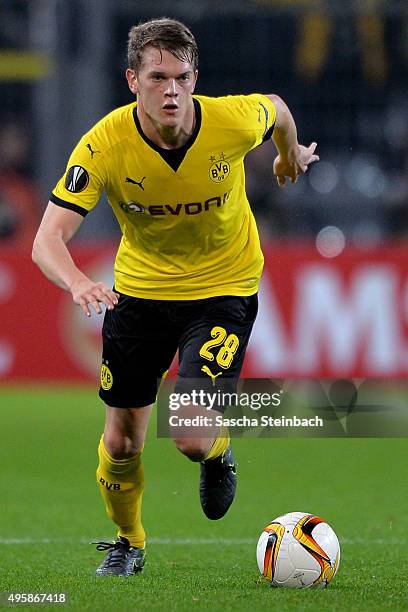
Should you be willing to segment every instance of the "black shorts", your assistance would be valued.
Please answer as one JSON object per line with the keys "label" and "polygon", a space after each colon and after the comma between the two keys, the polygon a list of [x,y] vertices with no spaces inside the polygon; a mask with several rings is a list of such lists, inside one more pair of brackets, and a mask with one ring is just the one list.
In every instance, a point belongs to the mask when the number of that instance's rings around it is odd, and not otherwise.
{"label": "black shorts", "polygon": [[179,349],[179,369],[176,387],[179,392],[188,388],[187,381],[193,379],[203,380],[203,386],[218,384],[222,380],[235,384],[239,377],[251,331],[257,314],[258,304],[257,294],[247,297],[226,296],[187,301],[153,300],[131,297],[120,293],[119,302],[113,310],[106,310],[102,332],[103,348],[99,396],[108,406],[127,408],[143,407],[155,401],[159,382],[164,373],[169,369],[175,354]]}

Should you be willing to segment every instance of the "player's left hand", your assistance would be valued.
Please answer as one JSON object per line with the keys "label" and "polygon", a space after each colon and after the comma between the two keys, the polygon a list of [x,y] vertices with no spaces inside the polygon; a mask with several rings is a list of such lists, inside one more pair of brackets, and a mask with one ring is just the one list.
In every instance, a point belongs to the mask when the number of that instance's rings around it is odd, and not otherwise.
{"label": "player's left hand", "polygon": [[286,183],[286,178],[290,179],[292,183],[296,183],[299,175],[304,174],[307,170],[309,165],[314,162],[319,161],[320,157],[314,153],[317,146],[317,142],[313,142],[307,147],[301,145],[297,145],[297,149],[290,153],[286,159],[282,158],[280,154],[274,159],[273,170],[280,187],[284,187]]}

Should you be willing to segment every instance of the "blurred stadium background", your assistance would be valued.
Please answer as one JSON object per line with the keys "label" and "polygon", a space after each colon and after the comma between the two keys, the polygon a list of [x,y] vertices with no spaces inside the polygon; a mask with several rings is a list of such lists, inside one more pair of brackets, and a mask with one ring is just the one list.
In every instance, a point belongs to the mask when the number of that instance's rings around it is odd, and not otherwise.
{"label": "blurred stadium background", "polygon": [[[212,95],[258,91],[278,93],[286,100],[296,118],[301,142],[317,141],[321,162],[294,186],[279,190],[272,176],[273,144],[260,147],[247,157],[247,190],[260,227],[266,258],[260,316],[253,336],[244,373],[251,376],[370,377],[404,378],[408,372],[408,118],[408,6],[404,0],[171,0],[159,0],[143,3],[132,0],[2,0],[0,7],[0,335],[0,383],[98,381],[100,317],[85,322],[68,295],[50,285],[30,262],[31,243],[49,194],[64,169],[69,154],[82,133],[112,108],[133,101],[124,79],[126,38],[131,25],[149,17],[167,15],[186,21],[196,35],[201,53],[198,93]],[[86,220],[73,244],[74,257],[96,279],[111,281],[111,268],[120,233],[107,202],[103,200]]]}
{"label": "blurred stadium background", "polygon": [[[103,407],[97,396],[101,316],[86,320],[67,294],[50,284],[31,262],[31,244],[50,192],[62,173],[74,144],[93,123],[116,106],[133,101],[123,77],[127,32],[131,25],[152,16],[177,16],[195,32],[201,53],[198,93],[214,95],[257,91],[282,95],[294,112],[303,144],[316,139],[321,160],[295,185],[280,191],[272,175],[273,144],[261,146],[247,157],[247,189],[260,227],[265,255],[260,312],[247,355],[244,373],[252,377],[327,377],[322,386],[334,378],[353,378],[361,394],[364,377],[390,379],[388,400],[374,389],[357,416],[376,420],[383,406],[406,407],[406,383],[397,386],[395,379],[406,381],[408,364],[408,8],[406,0],[48,0],[0,0],[0,404],[3,436],[0,446],[0,542],[1,590],[68,592],[75,610],[155,609],[178,610],[264,610],[274,604],[281,610],[406,610],[407,484],[402,476],[407,457],[406,439],[234,439],[240,477],[237,499],[225,521],[209,522],[203,517],[196,497],[197,467],[175,452],[170,440],[157,439],[153,422],[144,454],[147,482],[143,517],[149,537],[149,566],[140,589],[130,582],[114,588],[111,581],[95,584],[92,574],[99,557],[86,543],[113,536],[112,525],[104,514],[94,482],[97,443],[103,423]],[[330,592],[291,593],[260,588],[254,553],[259,531],[274,517],[292,510],[317,512],[333,525],[341,540],[343,557],[339,576]],[[110,282],[119,233],[107,202],[103,200],[86,219],[71,246],[75,260],[95,279]],[[354,407],[353,401],[333,398],[332,387],[316,406]],[[399,421],[389,436],[405,435]]]}

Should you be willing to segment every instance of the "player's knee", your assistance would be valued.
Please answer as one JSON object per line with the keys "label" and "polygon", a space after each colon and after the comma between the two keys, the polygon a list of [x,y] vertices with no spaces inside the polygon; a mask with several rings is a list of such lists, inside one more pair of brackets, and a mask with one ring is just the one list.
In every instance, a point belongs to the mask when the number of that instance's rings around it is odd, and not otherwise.
{"label": "player's knee", "polygon": [[174,441],[178,450],[185,455],[192,461],[199,462],[203,460],[208,452],[208,440],[202,439],[180,438],[175,438]]}
{"label": "player's knee", "polygon": [[143,447],[143,440],[133,439],[127,436],[111,435],[105,432],[104,437],[104,445],[110,456],[114,459],[127,459],[142,451]]}

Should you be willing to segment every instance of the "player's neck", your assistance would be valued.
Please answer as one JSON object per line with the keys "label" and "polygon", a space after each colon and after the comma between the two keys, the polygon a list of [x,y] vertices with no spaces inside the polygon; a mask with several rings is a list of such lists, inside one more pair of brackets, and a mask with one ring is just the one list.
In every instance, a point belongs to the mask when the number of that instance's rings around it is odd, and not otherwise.
{"label": "player's neck", "polygon": [[193,101],[186,114],[183,121],[180,125],[172,126],[167,126],[157,122],[154,118],[147,114],[142,106],[138,104],[137,113],[140,124],[144,134],[153,142],[160,147],[166,149],[172,149],[179,148],[187,142],[193,132],[195,125],[195,111]]}

